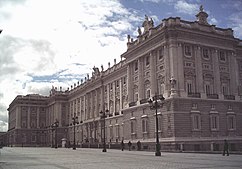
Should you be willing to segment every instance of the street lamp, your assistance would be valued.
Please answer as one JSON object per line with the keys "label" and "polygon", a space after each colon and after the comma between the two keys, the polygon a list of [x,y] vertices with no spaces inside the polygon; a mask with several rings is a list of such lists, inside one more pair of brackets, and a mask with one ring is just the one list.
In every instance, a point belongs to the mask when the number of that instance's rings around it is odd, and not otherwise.
{"label": "street lamp", "polygon": [[100,117],[103,121],[103,148],[102,152],[107,152],[106,147],[106,143],[105,138],[106,140],[105,131],[105,118],[106,118],[109,111],[107,109],[105,112],[101,111],[100,113]]}
{"label": "street lamp", "polygon": [[[158,128],[158,122],[157,109],[162,107],[163,101],[166,99],[162,96],[164,95],[158,95],[154,96],[152,99],[151,98],[148,102],[150,106],[151,111],[152,110],[156,110],[156,115],[155,113],[156,119],[156,149],[155,156],[161,156],[160,147],[159,139]],[[158,103],[158,100],[162,101],[160,102],[162,103]]]}
{"label": "street lamp", "polygon": [[56,118],[56,120],[53,125],[55,129],[55,148],[57,149],[58,148],[57,141],[57,127],[59,126],[59,122]]}
{"label": "street lamp", "polygon": [[76,146],[75,133],[75,126],[78,122],[78,117],[76,116],[77,117],[73,117],[72,120],[74,127],[74,141],[73,150],[76,150]]}

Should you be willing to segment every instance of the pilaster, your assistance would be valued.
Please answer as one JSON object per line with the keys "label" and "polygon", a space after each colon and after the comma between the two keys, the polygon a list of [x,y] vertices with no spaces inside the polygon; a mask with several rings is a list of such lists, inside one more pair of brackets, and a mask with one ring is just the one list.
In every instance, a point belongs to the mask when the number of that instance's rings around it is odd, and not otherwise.
{"label": "pilaster", "polygon": [[144,67],[144,58],[140,57],[138,60],[139,67],[138,72],[138,78],[139,82],[138,80],[139,87],[138,85],[139,100],[145,99],[144,98],[144,77],[143,75],[144,69],[143,65]]}
{"label": "pilaster", "polygon": [[235,66],[237,65],[236,62],[235,57],[233,56],[231,52],[229,52],[228,55],[229,66],[230,82],[230,93],[231,95],[235,95],[237,94],[236,90],[237,92],[236,88],[237,90],[237,85],[235,84],[239,84],[238,81],[238,67]]}
{"label": "pilaster", "polygon": [[36,127],[39,128],[40,128],[39,122],[40,116],[39,118],[40,114],[39,112],[40,108],[41,107],[37,107],[37,122]]}
{"label": "pilaster", "polygon": [[178,63],[177,66],[177,75],[178,73],[177,82],[177,88],[179,94],[180,92],[180,96],[184,97],[188,94],[185,93],[185,86],[184,82],[185,84],[184,77],[184,66],[183,57],[182,44],[180,43],[178,43],[177,56]]}
{"label": "pilaster", "polygon": [[119,90],[120,94],[120,104],[119,102],[120,106],[120,110],[119,110],[120,112],[123,108],[123,103],[122,105],[123,101],[123,92],[122,94],[123,88],[123,84],[122,86],[123,82],[123,78],[122,77],[119,81],[119,87],[120,85],[119,89],[120,91]]}
{"label": "pilaster", "polygon": [[215,94],[218,94],[219,96],[219,98],[223,98],[220,87],[221,85],[220,76],[219,65],[218,54],[218,50],[215,50],[211,53],[213,54],[212,56],[213,60],[214,74],[214,88]]}
{"label": "pilaster", "polygon": [[[107,87],[107,109],[110,110],[110,84],[108,84]],[[104,109],[103,111],[105,111]]]}
{"label": "pilaster", "polygon": [[169,85],[170,87],[170,81],[169,83],[170,79],[170,66],[169,61],[170,59],[169,54],[169,50],[168,45],[165,45],[164,48],[164,62],[165,78],[165,86],[164,97],[167,98],[170,94],[170,89]]}
{"label": "pilaster", "polygon": [[16,129],[21,128],[21,111],[19,106],[16,107],[15,116],[16,120],[16,124],[15,127],[16,125]]}
{"label": "pilaster", "polygon": [[27,118],[27,128],[30,129],[30,107],[28,107]]}
{"label": "pilaster", "polygon": [[197,92],[201,94],[201,98],[206,98],[203,86],[204,85],[203,80],[202,62],[201,53],[201,47],[199,46],[198,45],[195,49],[195,61],[196,77],[196,81],[195,92]]}
{"label": "pilaster", "polygon": [[113,94],[113,116],[115,114],[116,110],[116,84],[115,80],[112,84],[113,88],[113,92],[112,90]]}
{"label": "pilaster", "polygon": [[150,83],[151,81],[151,96],[155,96],[157,91],[156,92],[157,87],[156,89],[157,84],[156,73],[156,55],[155,57],[152,51],[150,54],[150,68],[151,72],[150,74],[151,78]]}
{"label": "pilaster", "polygon": [[129,103],[133,101],[133,92],[132,88],[133,84],[132,79],[132,74],[131,76],[132,71],[131,68],[132,70],[131,62],[127,67],[127,83],[128,97],[128,103]]}

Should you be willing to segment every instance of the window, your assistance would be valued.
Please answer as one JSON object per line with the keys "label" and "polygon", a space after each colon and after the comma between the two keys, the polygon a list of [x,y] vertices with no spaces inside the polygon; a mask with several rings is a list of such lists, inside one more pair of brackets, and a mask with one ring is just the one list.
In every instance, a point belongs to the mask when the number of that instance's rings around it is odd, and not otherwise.
{"label": "window", "polygon": [[134,70],[137,71],[138,69],[138,61],[135,61],[134,64]]}
{"label": "window", "polygon": [[221,62],[225,62],[226,60],[225,52],[224,51],[220,51],[219,54],[219,59]]}
{"label": "window", "polygon": [[147,56],[146,59],[146,65],[147,67],[150,63],[150,56]]}
{"label": "window", "polygon": [[131,122],[131,134],[135,134],[136,129],[134,128],[136,128],[135,123],[135,121],[133,119]]}
{"label": "window", "polygon": [[147,89],[146,94],[146,98],[150,98],[150,89]]}
{"label": "window", "polygon": [[114,89],[113,88],[113,84],[112,83],[108,84],[110,85],[110,90]]}
{"label": "window", "polygon": [[139,97],[138,93],[135,93],[134,97],[134,101],[138,101],[138,97]]}
{"label": "window", "polygon": [[193,63],[191,62],[185,62],[185,67],[192,67]]}
{"label": "window", "polygon": [[205,90],[206,94],[211,94],[211,89],[209,84],[206,84],[205,86]]}
{"label": "window", "polygon": [[236,126],[235,128],[236,124],[236,122],[235,115],[231,115],[227,116],[227,122],[228,130],[235,130]]}
{"label": "window", "polygon": [[158,132],[162,132],[163,129],[162,124],[162,116],[160,114],[158,117]]}
{"label": "window", "polygon": [[144,119],[142,119],[142,131],[143,133],[147,133],[148,131],[148,122],[146,118]]}
{"label": "window", "polygon": [[189,82],[187,84],[187,91],[188,93],[192,93],[192,84],[193,83]]}
{"label": "window", "polygon": [[110,139],[113,139],[113,126],[110,126]]}
{"label": "window", "polygon": [[203,57],[205,60],[209,60],[209,50],[207,49],[203,49]]}
{"label": "window", "polygon": [[212,131],[220,129],[219,128],[219,116],[215,114],[214,114],[210,116],[210,121],[211,129]]}
{"label": "window", "polygon": [[36,142],[36,135],[32,135],[31,140],[32,142]]}
{"label": "window", "polygon": [[164,47],[160,48],[159,53],[159,60],[163,59],[164,53],[164,49],[163,48]]}
{"label": "window", "polygon": [[226,84],[223,84],[222,87],[222,91],[223,95],[228,95],[228,88]]}
{"label": "window", "polygon": [[192,116],[192,130],[201,130],[201,118],[200,114],[192,114],[191,118]]}
{"label": "window", "polygon": [[116,83],[116,87],[119,88],[119,80],[117,80]]}
{"label": "window", "polygon": [[203,64],[203,68],[207,70],[210,70],[210,65],[208,64]]}
{"label": "window", "polygon": [[211,104],[211,109],[214,110],[215,110],[215,105],[213,104]]}
{"label": "window", "polygon": [[119,138],[120,136],[120,129],[119,125],[116,125],[116,138]]}
{"label": "window", "polygon": [[192,109],[197,109],[198,108],[197,103],[192,103]]}
{"label": "window", "polygon": [[185,55],[187,56],[191,56],[191,46],[185,45]]}
{"label": "window", "polygon": [[123,83],[125,86],[126,82],[126,77],[123,77]]}

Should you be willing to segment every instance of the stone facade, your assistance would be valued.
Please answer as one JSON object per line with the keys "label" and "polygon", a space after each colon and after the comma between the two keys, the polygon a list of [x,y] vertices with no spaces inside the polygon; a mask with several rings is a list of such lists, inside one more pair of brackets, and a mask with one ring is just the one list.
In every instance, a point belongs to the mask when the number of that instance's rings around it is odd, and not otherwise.
{"label": "stone facade", "polygon": [[[65,91],[54,88],[50,91],[50,96],[43,99],[44,104],[33,108],[19,104],[15,107],[15,103],[19,96],[11,104],[9,110],[9,133],[11,137],[17,135],[18,129],[22,129],[23,123],[27,125],[24,130],[31,128],[33,132],[44,127],[46,145],[53,145],[54,130],[51,126],[55,120],[59,120],[58,135],[58,144],[62,138],[67,138],[71,145],[73,143],[74,127],[71,119],[76,116],[79,120],[75,126],[77,144],[88,147],[97,147],[101,142],[103,133],[100,112],[108,110],[105,126],[106,132],[106,139],[111,146],[124,140],[125,143],[130,140],[135,143],[140,140],[144,149],[153,149],[155,145],[156,126],[155,121],[155,110],[151,110],[147,100],[156,95],[163,95],[166,100],[159,102],[158,117],[158,131],[162,150],[197,151],[218,151],[222,149],[223,139],[228,139],[232,150],[242,150],[242,126],[241,122],[242,116],[242,41],[233,37],[233,29],[224,29],[211,25],[207,21],[208,14],[201,7],[196,21],[192,22],[182,20],[178,17],[164,19],[161,24],[155,27],[152,18],[146,16],[142,25],[144,28],[143,32],[138,28],[138,36],[135,40],[128,34],[127,51],[121,55],[122,61],[111,66],[106,70],[93,68],[92,76],[74,85],[69,89]],[[36,114],[41,114],[43,105],[43,115],[36,119]],[[13,142],[19,145],[17,138]],[[24,98],[29,96],[20,96]]]}

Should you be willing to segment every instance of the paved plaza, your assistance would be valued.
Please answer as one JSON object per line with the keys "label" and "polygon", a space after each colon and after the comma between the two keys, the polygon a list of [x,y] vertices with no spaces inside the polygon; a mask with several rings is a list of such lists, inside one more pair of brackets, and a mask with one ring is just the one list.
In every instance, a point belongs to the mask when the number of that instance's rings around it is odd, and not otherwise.
{"label": "paved plaza", "polygon": [[223,156],[220,154],[209,154],[187,153],[162,153],[161,157],[154,156],[154,152],[134,151],[107,150],[108,152],[104,153],[99,149],[84,149],[79,148],[75,150],[64,148],[52,149],[54,148],[17,148],[5,147],[2,149],[0,149],[1,153],[0,158],[0,169],[194,169],[242,169],[242,155],[237,155]]}

